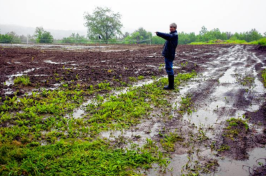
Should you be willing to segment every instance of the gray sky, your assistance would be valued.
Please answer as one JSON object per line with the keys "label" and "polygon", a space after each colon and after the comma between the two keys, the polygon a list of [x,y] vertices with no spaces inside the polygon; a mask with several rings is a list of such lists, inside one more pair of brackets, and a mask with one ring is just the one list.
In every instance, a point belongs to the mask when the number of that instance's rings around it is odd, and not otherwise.
{"label": "gray sky", "polygon": [[178,31],[191,32],[198,32],[204,24],[208,30],[218,27],[221,31],[242,32],[255,28],[262,33],[266,32],[266,24],[265,20],[266,14],[266,0],[159,0],[74,0],[0,0],[0,24],[12,24],[30,27],[42,26],[46,29],[71,30],[85,30],[83,16],[85,12],[92,12],[94,8],[98,6],[109,7],[115,12],[120,12],[122,16],[123,31],[133,32],[137,28],[142,27],[151,32],[158,31],[168,32],[168,27],[171,22],[176,22],[178,26]]}

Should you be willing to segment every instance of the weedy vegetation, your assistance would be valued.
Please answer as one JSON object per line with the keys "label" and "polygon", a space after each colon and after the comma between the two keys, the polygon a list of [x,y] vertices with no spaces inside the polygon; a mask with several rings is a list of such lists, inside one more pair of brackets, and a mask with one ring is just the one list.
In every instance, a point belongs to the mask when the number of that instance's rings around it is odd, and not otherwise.
{"label": "weedy vegetation", "polygon": [[249,127],[246,121],[240,118],[232,118],[228,120],[227,119],[228,124],[226,128],[225,129],[225,133],[223,134],[224,136],[229,138],[233,140],[237,137],[239,136],[240,132],[246,131],[250,128]]}
{"label": "weedy vegetation", "polygon": [[21,77],[16,77],[14,80],[14,84],[22,85],[26,86],[31,84],[30,79],[28,76],[19,76]]}
{"label": "weedy vegetation", "polygon": [[175,150],[175,143],[179,141],[179,142],[183,142],[184,140],[181,136],[176,133],[172,132],[171,132],[168,134],[163,135],[161,133],[160,136],[161,136],[164,138],[160,140],[161,146],[162,144],[163,149],[169,152],[174,152]]}
{"label": "weedy vegetation", "polygon": [[266,38],[263,38],[259,40],[258,43],[260,46],[266,46]]}
{"label": "weedy vegetation", "polygon": [[191,98],[189,95],[185,97],[181,97],[181,103],[180,101],[181,107],[180,105],[179,112],[180,114],[184,114],[186,113],[191,114],[193,112],[191,108],[192,104]]}
{"label": "weedy vegetation", "polygon": [[263,79],[264,87],[266,87],[266,69],[263,70],[261,75]]}
{"label": "weedy vegetation", "polygon": [[[108,82],[103,82],[93,86],[91,85],[87,90],[83,90],[79,84],[64,83],[59,89],[53,90],[42,89],[41,92],[34,92],[30,95],[26,95],[22,97],[16,95],[11,98],[6,98],[0,105],[0,175],[132,175],[136,174],[138,169],[149,169],[154,162],[164,167],[168,163],[166,158],[158,149],[154,144],[152,140],[147,140],[147,144],[142,147],[137,147],[126,149],[118,147],[107,139],[101,138],[99,134],[103,131],[126,129],[141,122],[141,120],[149,117],[154,107],[163,108],[170,107],[165,97],[171,94],[167,91],[163,91],[162,88],[167,82],[167,78],[162,78],[155,82],[138,88],[131,87],[128,92],[116,96],[109,94],[103,96],[98,93],[104,91],[108,92],[113,89]],[[94,102],[86,106],[86,115],[79,118],[73,118],[72,115],[74,109],[81,106],[87,99],[87,97],[96,97]],[[178,87],[181,83],[190,79],[196,76],[196,72],[190,72],[192,73],[178,74],[175,79],[175,86]],[[162,141],[171,150],[172,144],[181,139],[172,134],[168,134]],[[133,80],[142,79],[145,77],[139,77]],[[168,113],[163,116],[170,116]]]}

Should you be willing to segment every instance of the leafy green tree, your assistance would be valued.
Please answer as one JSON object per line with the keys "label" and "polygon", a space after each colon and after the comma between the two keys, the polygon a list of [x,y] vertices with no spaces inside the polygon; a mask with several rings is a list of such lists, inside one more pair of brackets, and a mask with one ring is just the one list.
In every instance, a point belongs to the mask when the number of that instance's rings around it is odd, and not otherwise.
{"label": "leafy green tree", "polygon": [[0,34],[0,43],[21,43],[20,37],[14,32],[10,32],[5,34]]}
{"label": "leafy green tree", "polygon": [[125,32],[123,35],[123,39],[124,39],[129,36],[130,36],[129,32]]}
{"label": "leafy green tree", "polygon": [[250,38],[248,40],[250,41],[248,42],[258,40],[263,37],[256,29],[252,29],[249,33],[250,37],[249,35]]}
{"label": "leafy green tree", "polygon": [[189,33],[189,34],[187,33],[181,32],[178,34],[179,38],[179,42],[178,40],[179,44],[188,44],[192,42],[195,42],[197,39],[197,35],[196,37],[195,33]]}
{"label": "leafy green tree", "polygon": [[15,32],[12,31],[6,34],[12,37],[12,43],[21,43],[21,39],[20,38]]}
{"label": "leafy green tree", "polygon": [[12,39],[13,40],[12,36],[11,36],[7,34],[0,34],[0,43],[12,43]]}
{"label": "leafy green tree", "polygon": [[53,38],[53,37],[50,33],[50,32],[44,30],[43,27],[36,27],[35,33],[34,36],[36,38],[36,42],[39,43],[52,43],[54,39]]}
{"label": "leafy green tree", "polygon": [[164,44],[165,42],[166,41],[162,38],[157,36],[153,36],[152,39],[152,44]]}
{"label": "leafy green tree", "polygon": [[138,43],[136,44],[144,43],[149,44],[151,39],[152,39],[152,33],[147,31],[143,28],[142,27],[140,28],[139,29],[135,31],[130,35],[125,38],[126,43]]}
{"label": "leafy green tree", "polygon": [[202,30],[198,33],[201,35],[203,35],[207,33],[208,31],[206,27],[204,26],[200,29]]}
{"label": "leafy green tree", "polygon": [[266,31],[264,34],[264,37],[266,37]]}
{"label": "leafy green tree", "polygon": [[108,43],[108,40],[113,39],[118,35],[122,34],[121,29],[123,25],[122,26],[121,20],[120,22],[121,17],[120,13],[115,13],[108,8],[97,7],[92,14],[88,13],[84,15],[84,19],[86,20],[85,25],[88,29],[88,38],[93,40],[98,39],[99,34],[103,39],[105,43]]}
{"label": "leafy green tree", "polygon": [[227,39],[230,39],[233,35],[231,32],[226,32]]}

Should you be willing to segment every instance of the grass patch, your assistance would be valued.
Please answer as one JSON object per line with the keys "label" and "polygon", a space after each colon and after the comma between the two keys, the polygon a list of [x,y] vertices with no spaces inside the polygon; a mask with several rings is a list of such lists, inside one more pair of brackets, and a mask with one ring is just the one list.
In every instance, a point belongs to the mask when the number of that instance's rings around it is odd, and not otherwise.
{"label": "grass patch", "polygon": [[[152,141],[148,141],[144,148],[124,149],[118,149],[107,141],[101,140],[97,138],[98,134],[103,131],[114,129],[125,129],[140,122],[141,119],[148,118],[152,109],[151,105],[157,108],[166,108],[172,106],[165,98],[171,93],[162,89],[167,82],[167,78],[163,78],[153,83],[136,88],[129,88],[129,91],[116,97],[108,94],[104,97],[96,94],[100,91],[112,89],[108,83],[101,83],[94,87],[90,87],[86,90],[82,90],[80,86],[68,85],[55,90],[43,90],[39,93],[33,92],[30,96],[6,98],[0,105],[0,122],[3,127],[0,128],[0,175],[135,175],[134,170],[138,168],[146,169],[150,167],[153,162],[160,164],[165,164],[166,162],[158,150],[152,143]],[[75,119],[70,116],[73,110],[81,105],[89,95],[96,95],[95,103],[89,104],[86,108],[88,115],[79,119]],[[178,87],[181,83],[194,77],[197,73],[178,74],[175,78],[175,86]]]}
{"label": "grass patch", "polygon": [[248,124],[247,123],[247,122],[242,119],[238,118],[232,118],[227,120],[228,124],[226,128],[225,129],[225,133],[223,134],[224,136],[229,138],[233,140],[234,140],[234,138],[238,137],[238,135],[242,132],[246,132],[249,128]]}
{"label": "grass patch", "polygon": [[14,80],[14,84],[21,84],[26,86],[31,84],[30,79],[28,76],[19,76],[21,77],[16,77]]}
{"label": "grass patch", "polygon": [[192,112],[191,106],[192,104],[191,97],[187,96],[185,97],[181,97],[181,101],[180,104],[181,104],[179,109],[179,113],[181,114],[185,114],[187,112],[189,114],[193,113]]}
{"label": "grass patch", "polygon": [[263,38],[259,40],[258,43],[260,46],[266,46],[266,38]]}
{"label": "grass patch", "polygon": [[[251,44],[255,45],[253,44],[258,45],[260,41],[261,40],[257,41],[247,42],[244,40],[209,40],[211,41],[203,42],[193,42],[188,45],[205,45],[220,44]],[[264,43],[264,41],[261,42]]]}
{"label": "grass patch", "polygon": [[262,75],[261,75],[263,79],[264,87],[266,87],[266,70],[265,68],[262,72]]}
{"label": "grass patch", "polygon": [[163,135],[162,134],[159,136],[163,136],[163,139],[160,140],[161,146],[162,144],[163,149],[169,152],[173,152],[175,151],[174,146],[175,148],[175,143],[179,141],[181,142],[185,140],[184,139],[176,133],[169,132],[171,133]]}
{"label": "grass patch", "polygon": [[133,171],[139,168],[146,169],[150,168],[153,162],[158,162],[161,164],[166,164],[166,160],[161,157],[158,153],[154,154],[143,148],[139,148],[135,150],[116,149],[107,142],[99,139],[92,142],[84,141],[67,142],[62,140],[51,145],[32,147],[24,147],[16,145],[12,145],[2,144],[0,150],[0,162],[2,166],[0,169],[0,175],[132,175],[137,174]]}
{"label": "grass patch", "polygon": [[143,80],[144,78],[144,76],[138,76],[138,80]]}
{"label": "grass patch", "polygon": [[243,86],[253,87],[251,86],[253,85],[255,81],[255,77],[254,77],[250,75],[251,76],[245,75],[237,75],[236,78],[239,83]]}
{"label": "grass patch", "polygon": [[[133,125],[139,123],[142,118],[147,118],[152,109],[151,104],[155,107],[161,108],[171,106],[164,97],[170,93],[162,89],[163,85],[167,83],[167,78],[163,78],[158,81],[156,81],[152,84],[145,85],[141,87],[134,88],[127,92],[118,96],[110,96],[108,101],[99,101],[94,104],[89,104],[86,109],[87,115],[85,123],[86,127],[89,127],[90,135],[94,136],[104,130],[119,130],[123,128],[128,128]],[[185,81],[195,76],[197,74],[194,72],[190,73],[184,74],[178,74],[175,79],[175,86],[177,87],[180,85],[181,81]],[[166,116],[166,114],[163,115]]]}
{"label": "grass patch", "polygon": [[221,152],[225,151],[230,150],[230,146],[226,145],[221,145],[221,147],[216,151]]}

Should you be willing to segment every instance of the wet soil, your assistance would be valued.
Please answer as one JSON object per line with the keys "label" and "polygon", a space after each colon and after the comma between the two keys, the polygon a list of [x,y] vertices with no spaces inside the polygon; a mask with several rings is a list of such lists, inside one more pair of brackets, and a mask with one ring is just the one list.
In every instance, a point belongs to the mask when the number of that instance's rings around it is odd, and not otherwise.
{"label": "wet soil", "polygon": [[[198,172],[202,175],[250,175],[248,169],[243,169],[244,165],[251,167],[257,164],[257,159],[266,157],[265,146],[266,142],[265,129],[266,125],[265,110],[266,106],[265,102],[266,92],[260,75],[266,64],[266,52],[262,49],[255,46],[237,45],[219,45],[197,46],[188,45],[178,46],[176,60],[174,61],[175,73],[195,70],[199,73],[196,78],[180,86],[178,91],[171,92],[167,98],[173,108],[165,109],[155,108],[149,119],[143,119],[140,124],[128,130],[103,132],[100,136],[114,141],[118,147],[128,147],[131,142],[141,145],[146,144],[146,138],[152,139],[163,153],[168,154],[171,162],[167,168],[162,169],[155,165],[152,169],[139,172],[148,175],[178,175]],[[129,83],[129,77],[136,77],[142,75],[148,80],[153,76],[161,76],[166,74],[163,68],[164,61],[161,52],[162,46],[130,46],[125,49],[118,46],[111,48],[100,48],[89,50],[88,48],[77,50],[52,48],[30,48],[8,47],[0,47],[0,82],[0,94],[3,98],[7,95],[12,96],[9,92],[20,91],[21,95],[28,90],[38,87],[54,87],[65,82],[76,84],[81,84],[86,88],[104,81],[110,82],[112,86],[121,86],[121,81]],[[237,126],[238,134],[233,140],[226,137],[227,120],[233,117],[248,120],[249,129],[245,130],[244,126]],[[175,143],[172,151],[167,151],[162,144],[165,134],[176,133],[183,139]],[[180,100],[185,96],[191,96],[193,113],[179,114]],[[21,87],[14,85],[11,81],[19,74],[29,75],[32,84],[27,87]],[[259,167],[254,174],[265,174],[265,166]],[[219,150],[224,146],[229,146],[229,150]],[[163,114],[172,114],[170,118]],[[78,113],[79,118],[85,115]],[[121,143],[122,139],[128,142]]]}
{"label": "wet soil", "polygon": [[[113,132],[114,136],[103,134],[104,137],[115,140],[122,136],[140,145],[145,144],[145,138],[151,138],[160,147],[162,151],[169,154],[171,162],[166,170],[155,166],[148,171],[140,172],[149,175],[176,175],[196,173],[200,173],[200,175],[249,175],[249,171],[243,168],[244,165],[251,167],[257,164],[256,160],[266,156],[265,144],[265,100],[266,92],[260,74],[265,65],[266,53],[258,50],[253,46],[236,45],[238,46],[225,46],[218,49],[213,48],[211,52],[211,58],[203,60],[193,56],[194,52],[198,52],[196,47],[187,54],[184,52],[179,54],[179,59],[189,64],[192,62],[196,66],[199,73],[198,77],[181,86],[179,93],[173,92],[166,98],[174,106],[170,113],[168,110],[160,110],[156,109],[155,114],[151,119],[145,120],[135,128],[129,130],[122,133],[117,132]],[[163,136],[172,132],[182,136],[183,140],[175,143],[174,150],[170,152],[165,151],[161,143]],[[232,138],[226,137],[228,124],[227,120],[233,118],[242,119],[248,123],[249,128],[248,130],[242,125],[237,126],[234,130],[239,130],[238,134]],[[190,96],[193,103],[193,112],[190,114],[181,114],[174,108],[179,106],[180,99],[186,95]],[[169,113],[173,115],[172,119],[168,119],[162,116],[162,111]],[[145,129],[148,131],[146,134]]]}
{"label": "wet soil", "polygon": [[[165,74],[164,71],[163,66],[159,66],[164,63],[163,57],[161,55],[162,46],[148,46],[144,45],[130,46],[125,47],[121,46],[113,46],[103,47],[91,50],[86,49],[74,50],[70,47],[66,49],[56,47],[30,48],[12,47],[4,45],[6,46],[0,46],[0,73],[1,71],[0,80],[0,97],[5,98],[6,94],[12,97],[12,92],[19,91],[21,94],[34,88],[44,87],[48,88],[66,82],[76,85],[78,83],[84,86],[84,89],[91,85],[95,85],[101,82],[110,82],[112,86],[121,86],[121,81],[128,83],[129,81],[128,77],[136,77],[141,75],[147,77],[156,76]],[[208,46],[180,46],[177,50],[177,57],[182,58],[183,59],[176,59],[175,65],[179,67],[181,62],[188,62],[186,67],[182,68],[178,67],[175,68],[176,72],[183,70],[186,71],[197,70],[201,69],[194,63],[204,63],[213,56],[205,54],[221,48],[217,46],[206,47]],[[16,76],[27,75],[30,77],[31,85],[27,87],[17,86],[12,83]],[[194,52],[193,56],[190,52]],[[195,51],[196,47],[199,50]]]}

